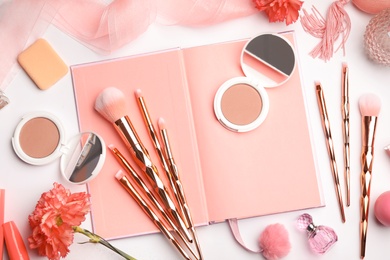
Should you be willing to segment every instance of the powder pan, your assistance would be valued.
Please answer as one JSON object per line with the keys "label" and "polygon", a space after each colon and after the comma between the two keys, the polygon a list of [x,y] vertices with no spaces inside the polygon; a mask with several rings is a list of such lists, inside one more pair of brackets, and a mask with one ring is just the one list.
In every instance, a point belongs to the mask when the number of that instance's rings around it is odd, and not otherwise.
{"label": "powder pan", "polygon": [[26,114],[18,124],[12,138],[12,144],[15,152],[21,160],[32,165],[45,165],[50,163],[61,157],[60,164],[61,172],[65,179],[72,183],[78,184],[82,184],[94,178],[100,172],[105,160],[106,153],[104,140],[98,135],[92,132],[84,132],[79,134],[67,141],[64,129],[59,119],[51,113],[40,111]]}
{"label": "powder pan", "polygon": [[288,40],[283,36],[279,34],[265,33],[257,36],[248,41],[244,47],[241,54],[241,68],[245,76],[237,77],[228,80],[221,85],[217,91],[214,98],[214,109],[215,115],[219,122],[226,128],[232,131],[239,132],[246,132],[254,129],[261,125],[266,118],[269,110],[270,102],[266,89],[281,86],[288,80],[294,71],[296,63],[294,49]]}

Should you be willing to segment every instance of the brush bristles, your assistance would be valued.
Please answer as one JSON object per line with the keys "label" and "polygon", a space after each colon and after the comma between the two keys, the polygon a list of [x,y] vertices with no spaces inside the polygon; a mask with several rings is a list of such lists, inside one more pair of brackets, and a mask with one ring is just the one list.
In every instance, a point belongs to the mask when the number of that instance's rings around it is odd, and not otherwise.
{"label": "brush bristles", "polygon": [[107,120],[113,123],[119,119],[126,115],[126,103],[124,94],[118,89],[114,87],[110,87],[103,90],[96,99],[95,104],[95,109]]}
{"label": "brush bristles", "polygon": [[136,99],[137,98],[143,97],[142,96],[142,91],[139,89],[138,88],[135,92]]}
{"label": "brush bristles", "polygon": [[376,95],[371,93],[367,94],[365,94],[360,97],[359,100],[359,105],[360,111],[362,116],[378,116],[380,112],[381,106],[381,102],[380,98]]}
{"label": "brush bristles", "polygon": [[115,178],[118,180],[120,180],[124,175],[123,171],[121,170],[120,170],[115,174]]}
{"label": "brush bristles", "polygon": [[166,128],[165,123],[165,122],[164,118],[160,117],[158,120],[158,125],[160,130],[162,130]]}
{"label": "brush bristles", "polygon": [[343,62],[342,65],[342,69],[343,73],[346,73],[348,70],[348,64],[345,62]]}

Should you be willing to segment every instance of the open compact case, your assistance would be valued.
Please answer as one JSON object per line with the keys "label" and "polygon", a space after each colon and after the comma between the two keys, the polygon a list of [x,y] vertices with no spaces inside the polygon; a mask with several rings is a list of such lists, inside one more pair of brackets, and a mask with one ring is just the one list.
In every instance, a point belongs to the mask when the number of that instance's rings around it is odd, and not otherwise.
{"label": "open compact case", "polygon": [[104,163],[106,154],[105,144],[102,138],[95,133],[91,132],[80,133],[69,140],[66,140],[64,129],[58,118],[51,114],[46,112],[35,112],[24,116],[17,126],[12,138],[12,142],[15,153],[25,162],[34,165],[42,165],[47,164],[61,157],[60,169],[64,178],[71,183],[76,184],[83,184],[93,179],[100,171]]}
{"label": "open compact case", "polygon": [[225,82],[217,91],[214,100],[214,111],[217,118],[222,125],[231,131],[242,132],[250,131],[260,126],[265,119],[268,113],[270,104],[267,92],[265,88],[272,88],[283,85],[290,77],[293,73],[296,64],[295,55],[293,47],[287,39],[281,34],[268,34],[260,34],[248,41],[241,54],[241,67],[245,76],[237,77],[231,79]]}

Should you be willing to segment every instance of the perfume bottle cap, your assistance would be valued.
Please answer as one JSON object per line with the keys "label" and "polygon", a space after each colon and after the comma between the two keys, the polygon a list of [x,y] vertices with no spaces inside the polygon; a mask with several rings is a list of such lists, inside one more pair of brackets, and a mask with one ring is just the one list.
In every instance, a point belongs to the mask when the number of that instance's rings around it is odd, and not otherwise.
{"label": "perfume bottle cap", "polygon": [[302,230],[313,231],[314,231],[316,227],[313,223],[313,220],[310,214],[304,213],[299,217],[297,221],[297,225],[298,229]]}

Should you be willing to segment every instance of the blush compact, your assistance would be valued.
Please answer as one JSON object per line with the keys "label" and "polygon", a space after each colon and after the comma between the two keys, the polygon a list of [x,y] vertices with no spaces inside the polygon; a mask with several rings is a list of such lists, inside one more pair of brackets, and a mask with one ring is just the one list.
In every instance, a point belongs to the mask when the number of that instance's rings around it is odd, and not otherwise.
{"label": "blush compact", "polygon": [[214,102],[214,112],[219,122],[226,128],[232,131],[239,132],[246,132],[254,129],[261,125],[267,116],[269,110],[270,104],[266,88],[273,88],[283,85],[291,76],[295,68],[296,63],[294,49],[288,40],[281,34],[261,34],[248,41],[241,54],[241,67],[245,76],[237,77],[228,80],[220,86],[215,95]]}
{"label": "blush compact", "polygon": [[65,179],[74,184],[82,184],[96,177],[103,165],[106,153],[104,141],[100,136],[92,132],[87,132],[81,133],[68,140],[66,138],[64,129],[59,119],[51,113],[40,111],[42,112],[35,112],[25,115],[16,127],[12,140],[12,144],[15,152],[21,160],[32,165],[43,165],[48,164],[61,157],[60,170]]}

